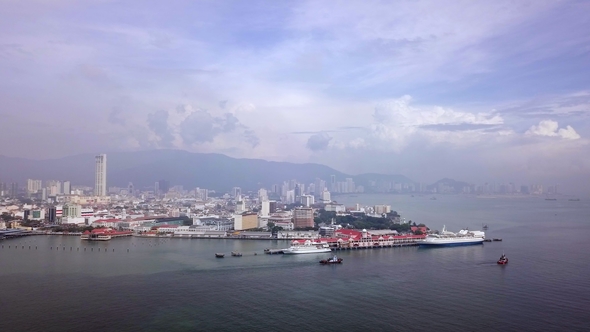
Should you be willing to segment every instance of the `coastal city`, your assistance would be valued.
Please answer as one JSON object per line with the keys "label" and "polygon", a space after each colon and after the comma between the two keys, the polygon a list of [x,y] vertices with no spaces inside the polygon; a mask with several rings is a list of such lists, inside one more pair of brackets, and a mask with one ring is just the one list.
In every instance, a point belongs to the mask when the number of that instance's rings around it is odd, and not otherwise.
{"label": "coastal city", "polygon": [[[3,198],[0,206],[2,237],[12,237],[31,233],[80,235],[81,239],[102,241],[124,236],[161,237],[228,238],[253,239],[301,239],[334,238],[336,233],[351,239],[369,236],[353,229],[372,228],[372,235],[399,237],[401,233],[422,238],[426,230],[424,226],[410,225],[387,205],[347,207],[332,200],[331,195],[324,181],[318,181],[319,194],[315,195],[314,183],[307,188],[294,180],[284,183],[278,190],[276,185],[270,190],[262,188],[255,192],[244,193],[240,187],[234,187],[231,192],[220,195],[206,189],[184,190],[182,186],[170,186],[167,180],[156,181],[152,191],[135,190],[131,182],[127,188],[107,188],[107,156],[102,154],[95,157],[95,188],[75,186],[68,181],[47,181],[28,179],[25,195],[9,195]],[[336,185],[340,190],[355,187],[350,178]]]}
{"label": "coastal city", "polygon": [[[401,216],[388,205],[362,206],[358,204],[349,207],[335,201],[331,193],[363,193],[364,187],[355,185],[351,177],[339,182],[334,175],[328,182],[321,179],[307,185],[294,180],[286,181],[269,189],[261,188],[256,191],[243,192],[240,187],[233,187],[231,192],[221,194],[204,188],[186,189],[179,185],[171,186],[167,180],[157,180],[151,190],[137,190],[131,183],[125,188],[107,186],[107,154],[100,154],[95,157],[95,187],[73,185],[68,181],[48,181],[29,179],[23,193],[13,182],[9,195],[3,195],[0,204],[0,238],[38,234],[56,234],[79,235],[83,240],[105,241],[124,236],[157,237],[257,239],[290,239],[298,241],[321,241],[335,248],[405,245],[415,245],[425,239],[426,235],[433,232],[426,225],[413,223]],[[449,186],[440,184],[426,193],[445,193],[450,191]],[[502,192],[513,192],[516,188],[502,185],[497,188]],[[392,185],[393,189],[408,190],[413,188]],[[532,186],[532,192],[543,191],[542,187]],[[550,187],[550,193],[555,193],[555,187]],[[520,191],[529,193],[528,188]]]}

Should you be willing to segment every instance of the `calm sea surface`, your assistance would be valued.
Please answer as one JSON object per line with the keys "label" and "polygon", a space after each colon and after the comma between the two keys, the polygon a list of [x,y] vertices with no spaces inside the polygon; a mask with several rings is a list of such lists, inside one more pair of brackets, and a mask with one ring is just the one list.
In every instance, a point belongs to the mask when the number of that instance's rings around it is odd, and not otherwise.
{"label": "calm sea surface", "polygon": [[[288,246],[284,241],[256,241],[123,238],[103,243],[81,242],[78,237],[40,236],[0,241],[0,331],[383,331],[433,330],[440,331],[590,331],[590,200],[570,201],[563,199],[548,201],[538,198],[476,198],[452,196],[425,197],[361,195],[357,197],[337,197],[343,204],[389,204],[405,218],[440,230],[444,224],[448,230],[457,231],[461,228],[480,229],[483,223],[489,225],[488,236],[504,240],[476,246],[428,249],[413,247],[341,252],[344,264],[337,266],[321,266],[317,262],[328,255],[271,256],[262,254],[264,247],[279,248]],[[495,262],[504,251],[511,261],[507,266],[498,266]],[[214,259],[214,252],[226,252],[226,259]],[[231,250],[243,252],[242,258],[229,256]]]}

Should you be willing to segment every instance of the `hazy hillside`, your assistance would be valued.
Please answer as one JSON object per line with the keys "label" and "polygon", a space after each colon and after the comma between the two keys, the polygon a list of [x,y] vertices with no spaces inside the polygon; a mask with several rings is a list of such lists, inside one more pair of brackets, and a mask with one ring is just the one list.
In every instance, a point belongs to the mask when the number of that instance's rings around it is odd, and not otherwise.
{"label": "hazy hillside", "polygon": [[[331,175],[336,175],[337,181],[343,181],[347,177],[352,177],[358,185],[366,185],[371,181],[390,181],[411,183],[412,181],[401,175],[366,174],[355,176],[347,175],[324,165],[314,164],[300,164],[281,162],[273,162],[255,159],[237,159],[219,154],[190,153],[178,150],[154,150],[146,151],[119,153],[108,153],[108,186],[125,186],[132,181],[137,188],[152,187],[155,181],[162,179],[168,180],[171,185],[181,184],[188,188],[199,187],[225,191],[236,185],[253,191],[261,186],[269,187],[273,184],[279,184],[286,180],[294,179],[307,184],[320,178],[328,182]],[[23,187],[27,178],[43,179],[70,180],[73,184],[94,185],[94,154],[86,154],[62,158],[38,161],[0,156],[0,181],[7,182],[17,181]]]}

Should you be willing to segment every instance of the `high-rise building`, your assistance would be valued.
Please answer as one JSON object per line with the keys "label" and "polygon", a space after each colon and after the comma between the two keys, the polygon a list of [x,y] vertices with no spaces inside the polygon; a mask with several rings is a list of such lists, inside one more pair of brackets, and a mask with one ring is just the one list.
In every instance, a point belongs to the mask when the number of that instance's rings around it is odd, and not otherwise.
{"label": "high-rise building", "polygon": [[263,200],[261,203],[261,205],[260,216],[264,217],[268,217],[270,214],[270,202],[267,200]]}
{"label": "high-rise building", "polygon": [[168,180],[159,180],[158,183],[158,193],[163,194],[164,194],[168,193],[170,189],[170,185]]}
{"label": "high-rise building", "polygon": [[291,204],[295,203],[295,190],[288,190],[285,196],[285,201],[287,204]]}
{"label": "high-rise building", "polygon": [[329,191],[325,190],[322,193],[321,197],[322,203],[330,203],[331,201],[331,196]]}
{"label": "high-rise building", "polygon": [[269,201],[269,213],[273,213],[277,212],[278,208],[277,203],[276,201]]}
{"label": "high-rise building", "polygon": [[294,210],[293,216],[294,228],[303,228],[314,227],[314,223],[313,210],[312,208],[298,208]]}
{"label": "high-rise building", "polygon": [[263,201],[268,200],[268,193],[266,189],[262,188],[258,190],[258,197],[260,201]]}
{"label": "high-rise building", "polygon": [[306,207],[311,207],[314,203],[314,196],[310,195],[302,195],[300,199],[301,204],[302,204]]}
{"label": "high-rise building", "polygon": [[234,187],[232,190],[232,196],[237,199],[239,195],[240,197],[241,195],[241,188],[239,187]]}
{"label": "high-rise building", "polygon": [[27,179],[27,193],[30,194],[36,193],[40,191],[42,188],[42,180]]}
{"label": "high-rise building", "polygon": [[9,196],[13,198],[17,197],[17,196],[19,192],[18,183],[14,182],[10,184],[10,194]]}
{"label": "high-rise building", "polygon": [[95,196],[107,196],[107,159],[106,154],[102,154],[95,157],[96,166],[95,179]]}
{"label": "high-rise building", "polygon": [[71,182],[69,181],[64,181],[63,184],[63,194],[68,195],[72,194],[71,193]]}

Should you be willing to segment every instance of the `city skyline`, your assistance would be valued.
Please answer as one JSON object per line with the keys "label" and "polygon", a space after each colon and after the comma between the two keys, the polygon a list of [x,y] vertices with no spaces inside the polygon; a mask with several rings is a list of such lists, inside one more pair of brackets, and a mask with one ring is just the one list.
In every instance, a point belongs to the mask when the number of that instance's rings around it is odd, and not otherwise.
{"label": "city skyline", "polygon": [[[96,151],[131,151],[168,148],[207,153],[220,153],[234,157],[296,162],[318,162],[350,174],[369,173],[401,174],[430,183],[447,176],[469,182],[484,179],[560,182],[571,186],[590,187],[589,136],[590,81],[585,73],[589,63],[586,13],[590,4],[578,1],[538,1],[441,4],[435,1],[399,2],[342,2],[335,7],[312,1],[269,5],[264,2],[194,3],[124,2],[28,2],[8,1],[0,15],[0,56],[0,72],[6,79],[0,86],[2,98],[0,140],[12,143],[2,146],[1,155],[39,159]],[[132,13],[140,12],[151,20],[144,20]],[[25,131],[27,139],[12,139]]]}

